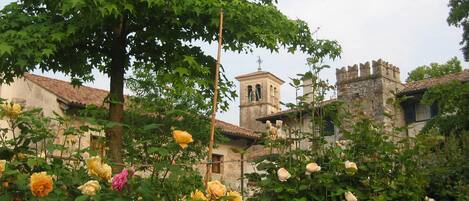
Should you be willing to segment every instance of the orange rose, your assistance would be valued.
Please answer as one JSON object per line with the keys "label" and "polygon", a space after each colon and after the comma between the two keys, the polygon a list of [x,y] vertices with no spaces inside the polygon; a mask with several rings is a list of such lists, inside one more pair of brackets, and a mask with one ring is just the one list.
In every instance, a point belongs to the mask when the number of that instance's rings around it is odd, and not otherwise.
{"label": "orange rose", "polygon": [[187,148],[189,143],[193,142],[192,135],[185,131],[178,130],[174,130],[173,133],[173,137],[177,144],[179,144],[182,149],[183,149]]}
{"label": "orange rose", "polygon": [[42,172],[38,173],[33,173],[30,178],[30,188],[33,195],[37,197],[44,197],[48,195],[53,189],[53,184],[52,177],[46,174],[48,173],[45,172]]}

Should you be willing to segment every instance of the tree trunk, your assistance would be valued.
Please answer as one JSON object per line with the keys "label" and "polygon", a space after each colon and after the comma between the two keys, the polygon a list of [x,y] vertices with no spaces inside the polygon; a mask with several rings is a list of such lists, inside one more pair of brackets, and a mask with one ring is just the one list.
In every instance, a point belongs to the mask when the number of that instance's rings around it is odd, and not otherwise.
{"label": "tree trunk", "polygon": [[110,78],[109,108],[109,120],[117,124],[106,131],[107,144],[109,148],[108,156],[114,164],[113,167],[113,171],[116,172],[120,171],[123,167],[122,153],[123,139],[123,135],[124,131],[122,125],[119,124],[123,122],[124,112],[124,96],[123,92],[124,88],[124,79],[126,60],[125,58],[126,54],[125,50],[126,44],[126,32],[125,28],[126,22],[125,16],[122,16],[116,26],[114,32],[114,36],[111,54],[112,61],[111,62],[111,68],[109,72]]}

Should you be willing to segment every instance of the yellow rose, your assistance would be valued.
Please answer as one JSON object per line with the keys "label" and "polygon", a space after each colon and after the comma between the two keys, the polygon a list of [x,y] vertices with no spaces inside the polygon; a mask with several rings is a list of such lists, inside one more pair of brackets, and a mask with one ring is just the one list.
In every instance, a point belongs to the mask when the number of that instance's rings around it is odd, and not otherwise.
{"label": "yellow rose", "polygon": [[231,191],[227,193],[227,196],[229,196],[229,201],[243,201],[243,199],[242,195],[238,192],[234,191]]}
{"label": "yellow rose", "polygon": [[353,195],[350,191],[346,191],[348,192],[345,192],[345,195],[344,193],[346,201],[358,201],[358,199],[354,196],[356,195]]}
{"label": "yellow rose", "polygon": [[99,174],[99,176],[105,180],[110,180],[112,176],[112,170],[111,166],[110,166],[107,164],[103,164],[101,167]]}
{"label": "yellow rose", "polygon": [[102,178],[103,180],[107,180],[111,179],[112,175],[112,168],[108,165],[104,163],[102,163],[101,158],[98,156],[97,156],[89,158],[86,162],[88,171],[88,175]]}
{"label": "yellow rose", "polygon": [[310,175],[311,173],[318,172],[321,170],[321,166],[320,166],[316,163],[312,162],[314,163],[310,163],[306,165],[306,175]]}
{"label": "yellow rose", "polygon": [[209,182],[208,181],[207,187],[207,191],[210,195],[211,198],[215,198],[217,199],[225,195],[226,191],[226,187],[223,184],[217,180]]}
{"label": "yellow rose", "polygon": [[92,196],[96,194],[96,192],[100,190],[101,188],[101,187],[98,181],[94,180],[91,180],[80,186],[77,188],[83,193],[81,194]]}
{"label": "yellow rose", "polygon": [[38,173],[33,173],[30,178],[30,189],[33,195],[37,197],[44,197],[48,195],[53,189],[53,184],[52,177],[46,174],[48,173],[45,172],[42,172]]}
{"label": "yellow rose", "polygon": [[208,200],[206,196],[205,196],[203,192],[202,192],[197,189],[196,188],[195,192],[192,192],[191,194],[191,198],[192,200],[196,200],[207,201]]}
{"label": "yellow rose", "polygon": [[182,149],[183,149],[187,148],[189,143],[193,142],[192,135],[185,131],[178,130],[174,130],[172,134],[173,134],[173,137],[176,143],[179,144]]}
{"label": "yellow rose", "polygon": [[4,111],[6,116],[7,116],[11,118],[15,118],[20,114],[22,109],[21,105],[15,103],[15,104],[4,103],[2,106],[2,108]]}
{"label": "yellow rose", "polygon": [[281,168],[277,171],[278,179],[282,182],[287,181],[291,176],[291,175],[285,168]]}
{"label": "yellow rose", "polygon": [[0,160],[0,177],[1,175],[5,170],[6,164],[6,160]]}

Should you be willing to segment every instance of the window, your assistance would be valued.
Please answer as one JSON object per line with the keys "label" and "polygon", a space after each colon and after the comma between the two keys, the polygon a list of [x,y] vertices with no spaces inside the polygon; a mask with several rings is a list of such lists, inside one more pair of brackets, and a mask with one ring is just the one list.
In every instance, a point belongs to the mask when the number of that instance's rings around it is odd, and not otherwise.
{"label": "window", "polygon": [[409,102],[411,103],[405,103],[403,106],[405,118],[405,122],[408,124],[410,124],[416,121],[415,114],[415,103]]}
{"label": "window", "polygon": [[414,122],[423,121],[429,120],[438,114],[438,107],[436,103],[432,104],[431,106],[429,105],[422,104],[418,102],[410,102],[403,105],[404,112],[405,116],[405,121],[408,125]]}
{"label": "window", "polygon": [[105,146],[104,142],[104,137],[97,136],[93,135],[91,135],[90,138],[90,149],[93,151],[97,152],[100,156],[104,156]]}
{"label": "window", "polygon": [[262,95],[261,86],[260,84],[256,84],[256,101],[258,101],[262,99]]}
{"label": "window", "polygon": [[416,114],[415,115],[416,121],[423,121],[427,120],[431,118],[430,106],[428,105],[420,104],[416,104],[416,108],[415,110]]}
{"label": "window", "polygon": [[251,85],[249,85],[248,88],[248,102],[252,102],[253,100],[253,90]]}
{"label": "window", "polygon": [[212,162],[213,160],[212,167],[212,173],[215,173],[220,174],[222,170],[221,166],[222,168],[223,157],[222,155],[214,154],[212,156]]}
{"label": "window", "polygon": [[335,131],[334,133],[334,123],[332,118],[330,117],[326,117],[324,121],[323,130],[323,131],[324,136],[330,136],[334,135]]}

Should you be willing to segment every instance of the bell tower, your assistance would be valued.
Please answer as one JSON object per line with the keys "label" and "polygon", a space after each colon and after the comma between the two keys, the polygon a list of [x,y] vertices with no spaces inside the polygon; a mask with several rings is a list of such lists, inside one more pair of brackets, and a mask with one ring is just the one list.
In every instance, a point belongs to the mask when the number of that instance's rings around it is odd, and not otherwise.
{"label": "bell tower", "polygon": [[260,122],[256,121],[256,119],[280,111],[280,88],[284,81],[271,73],[258,69],[257,72],[241,75],[236,77],[240,84],[240,126],[257,131],[261,131],[264,129],[264,125]]}

